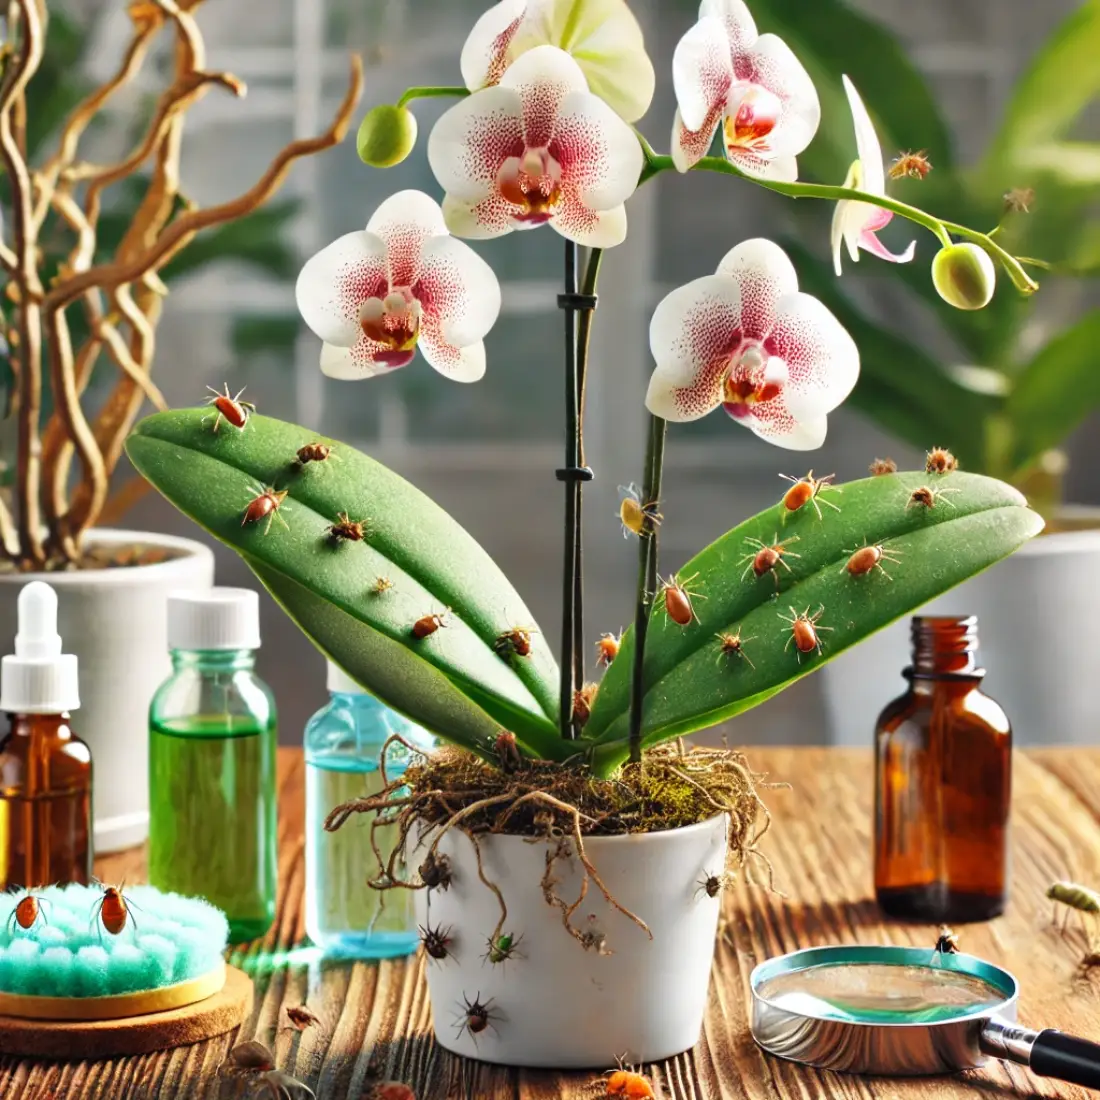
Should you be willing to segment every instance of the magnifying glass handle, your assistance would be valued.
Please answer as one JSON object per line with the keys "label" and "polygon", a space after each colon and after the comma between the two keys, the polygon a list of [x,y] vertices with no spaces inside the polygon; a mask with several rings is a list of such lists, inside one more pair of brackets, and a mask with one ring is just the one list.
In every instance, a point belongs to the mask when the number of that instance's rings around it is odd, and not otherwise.
{"label": "magnifying glass handle", "polygon": [[980,1045],[983,1052],[996,1058],[1027,1066],[1036,1074],[1100,1090],[1100,1044],[1050,1029],[1038,1032],[995,1017],[987,1022],[981,1034]]}

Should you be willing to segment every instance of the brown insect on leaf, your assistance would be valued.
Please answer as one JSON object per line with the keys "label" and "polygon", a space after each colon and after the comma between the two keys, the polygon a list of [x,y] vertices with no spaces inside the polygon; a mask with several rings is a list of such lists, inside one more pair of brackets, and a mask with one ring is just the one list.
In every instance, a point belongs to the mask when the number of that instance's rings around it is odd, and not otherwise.
{"label": "brown insect on leaf", "polygon": [[900,154],[892,163],[888,171],[889,178],[895,180],[907,177],[921,180],[925,179],[933,167],[925,151],[916,152],[907,151]]}
{"label": "brown insect on leaf", "polygon": [[946,474],[956,471],[959,467],[958,459],[948,450],[940,447],[935,447],[926,455],[926,472],[930,474]]}
{"label": "brown insect on leaf", "polygon": [[682,627],[687,627],[698,618],[694,609],[692,600],[697,599],[705,600],[706,597],[697,592],[690,591],[687,586],[699,575],[696,574],[682,581],[674,574],[666,580],[658,579],[661,584],[660,594],[667,619]]}
{"label": "brown insect on leaf", "polygon": [[745,645],[749,642],[756,641],[755,637],[743,638],[740,627],[735,633],[721,633],[716,635],[720,645],[718,660],[720,661],[724,658],[735,657],[745,660],[751,668],[756,667],[745,651]]}
{"label": "brown insect on leaf", "polygon": [[[215,410],[214,426],[213,431],[217,432],[223,419],[236,429],[243,431],[251,415],[257,410],[253,403],[239,400],[244,391],[244,387],[234,396],[230,396],[227,384],[224,384],[224,393],[207,386],[207,389],[214,395],[205,402]],[[202,422],[205,423],[210,417],[205,417]]]}
{"label": "brown insect on leaf", "polygon": [[621,646],[622,631],[618,635],[607,633],[603,634],[596,644],[597,652],[597,665],[605,667],[610,665],[617,655]]}
{"label": "brown insect on leaf", "polygon": [[883,476],[896,473],[898,468],[896,462],[892,459],[888,457],[884,459],[876,458],[869,467],[870,472],[872,476]]}
{"label": "brown insect on leaf", "polygon": [[801,615],[797,613],[793,607],[789,609],[792,617],[788,618],[780,613],[779,617],[790,625],[790,634],[784,647],[785,651],[794,642],[800,659],[802,655],[809,654],[814,652],[821,653],[823,643],[819,636],[819,632],[832,631],[834,628],[817,625],[824,613],[824,607],[820,606],[814,614],[810,616],[808,607]]}

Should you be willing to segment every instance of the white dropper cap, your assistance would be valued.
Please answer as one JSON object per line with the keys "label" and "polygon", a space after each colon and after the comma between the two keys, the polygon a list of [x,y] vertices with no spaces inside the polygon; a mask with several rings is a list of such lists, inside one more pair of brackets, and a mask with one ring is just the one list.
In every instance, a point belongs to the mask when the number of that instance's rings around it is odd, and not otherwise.
{"label": "white dropper cap", "polygon": [[77,709],[80,705],[78,685],[78,661],[76,655],[62,654],[62,640],[57,630],[58,599],[54,589],[42,581],[33,581],[23,587],[18,598],[18,632],[15,639],[15,654],[4,656],[0,666],[0,711],[19,714],[59,714]]}
{"label": "white dropper cap", "polygon": [[331,693],[361,695],[370,694],[353,679],[338,665],[330,659],[327,663],[327,690]]}
{"label": "white dropper cap", "polygon": [[251,589],[214,587],[206,590],[175,592],[168,596],[168,645],[171,650],[223,650],[256,649],[260,647],[258,594]]}

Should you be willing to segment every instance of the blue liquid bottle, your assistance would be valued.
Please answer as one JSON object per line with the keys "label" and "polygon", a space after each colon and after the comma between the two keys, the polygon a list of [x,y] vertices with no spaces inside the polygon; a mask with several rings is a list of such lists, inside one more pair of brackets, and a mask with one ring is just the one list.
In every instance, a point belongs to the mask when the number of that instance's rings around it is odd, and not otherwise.
{"label": "blue liquid bottle", "polygon": [[[330,702],[311,718],[305,730],[306,792],[306,926],[308,937],[328,954],[356,958],[386,958],[411,954],[420,942],[413,913],[413,892],[399,889],[381,893],[367,884],[378,872],[369,841],[370,815],[352,815],[336,832],[325,832],[324,823],[333,808],[350,800],[379,793],[383,785],[379,763],[381,749],[391,734],[398,733],[411,743],[427,750],[435,743],[431,736],[369,695],[332,662],[327,665]],[[386,768],[390,780],[402,773],[410,754],[396,743],[387,753]],[[396,828],[381,828],[375,834],[381,851],[387,855],[396,841]]]}

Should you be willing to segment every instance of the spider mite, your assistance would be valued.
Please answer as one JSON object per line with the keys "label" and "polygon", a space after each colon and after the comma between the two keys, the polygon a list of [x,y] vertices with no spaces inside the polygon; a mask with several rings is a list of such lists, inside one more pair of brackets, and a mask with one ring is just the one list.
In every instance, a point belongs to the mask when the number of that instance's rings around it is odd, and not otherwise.
{"label": "spider mite", "polygon": [[897,551],[887,550],[883,544],[867,545],[852,552],[841,573],[846,572],[854,577],[864,576],[877,569],[889,580],[893,580],[883,567],[882,562],[900,563],[900,559],[897,555]]}
{"label": "spider mite", "polygon": [[449,887],[452,880],[452,873],[448,857],[434,852],[429,853],[418,869],[422,881],[428,889],[437,888],[445,892]]}
{"label": "spider mite", "polygon": [[274,1068],[274,1057],[271,1051],[258,1041],[250,1040],[236,1046],[229,1052],[229,1057],[235,1064],[241,1068],[254,1071],[266,1071]]}
{"label": "spider mite", "polygon": [[520,657],[529,657],[532,648],[531,635],[537,632],[536,628],[528,626],[526,627],[516,627],[502,633],[495,640],[493,646],[495,652],[504,659],[513,654]]}
{"label": "spider mite", "polygon": [[303,1005],[299,1006],[286,1006],[285,1012],[289,1026],[300,1032],[316,1024],[320,1024],[320,1019],[313,1012]]}
{"label": "spider mite", "polygon": [[375,596],[379,596],[384,594],[395,587],[394,581],[384,576],[378,576],[371,587],[370,593]]}
{"label": "spider mite", "polygon": [[734,633],[720,633],[715,636],[720,642],[720,647],[718,659],[720,662],[723,657],[737,657],[745,660],[752,668],[756,667],[745,651],[745,644],[755,640],[755,637],[743,638],[740,628]]}
{"label": "spider mite", "polygon": [[464,1031],[468,1032],[476,1045],[477,1037],[493,1025],[493,1021],[498,1018],[492,1011],[493,999],[480,1003],[480,994],[475,995],[473,1003],[463,993],[463,1001],[460,1014],[455,1023],[458,1036]]}
{"label": "spider mite", "polygon": [[337,514],[337,522],[329,526],[326,530],[328,537],[335,543],[350,541],[356,542],[365,540],[367,534],[365,522],[351,520],[348,513],[344,511]]}
{"label": "spider mite", "polygon": [[743,582],[751,571],[758,579],[771,572],[778,592],[779,584],[777,566],[781,566],[791,573],[790,567],[784,559],[788,557],[797,558],[801,557],[785,548],[801,539],[797,536],[779,542],[775,534],[771,546],[755,538],[747,538],[743,540],[750,546],[756,548],[754,552],[744,556],[738,564],[747,563],[741,577]]}
{"label": "spider mite", "polygon": [[598,689],[598,684],[589,682],[585,684],[579,689],[574,692],[573,701],[573,717],[578,724],[583,727],[588,721],[591,715],[591,711]]}
{"label": "spider mite", "polygon": [[[214,395],[205,402],[216,410],[213,432],[218,432],[222,418],[239,430],[244,429],[250,417],[256,410],[256,406],[250,402],[244,402],[239,399],[244,391],[244,387],[234,396],[230,396],[227,384],[224,384],[224,393],[208,386],[207,390]],[[203,423],[210,418],[205,416]]]}
{"label": "spider mite", "polygon": [[331,457],[335,462],[339,456],[334,455],[331,445],[316,442],[312,442],[298,449],[296,453],[296,460],[298,465],[303,467],[311,462],[322,463]]}
{"label": "spider mite", "polygon": [[900,153],[894,160],[888,170],[888,177],[893,180],[909,177],[923,180],[932,169],[932,165],[925,151],[916,152],[908,151]]}
{"label": "spider mite", "polygon": [[642,504],[640,493],[636,485],[632,484],[626,487],[620,486],[619,490],[621,501],[618,515],[621,523],[624,539],[632,535],[639,536],[661,524],[663,517],[657,510],[658,501]]}
{"label": "spider mite", "polygon": [[937,502],[941,502],[953,508],[953,503],[946,498],[946,494],[960,492],[956,489],[933,489],[926,486],[922,486],[912,491],[908,499],[906,509],[914,507],[922,507],[930,510],[934,508]]}
{"label": "spider mite", "polygon": [[515,734],[509,731],[502,730],[493,743],[494,750],[502,772],[510,773],[520,770],[523,766],[523,758],[520,752]]}
{"label": "spider mite", "polygon": [[93,907],[99,907],[93,915],[93,922],[97,917],[108,934],[118,936],[126,926],[128,919],[133,922],[133,918],[129,911],[132,904],[121,892],[119,888],[108,886]]}
{"label": "spider mite", "polygon": [[808,608],[800,615],[791,607],[791,618],[782,615],[778,616],[791,626],[790,636],[784,648],[786,650],[793,641],[800,656],[816,651],[819,655],[822,650],[822,642],[818,635],[824,631],[832,631],[833,628],[818,626],[818,622],[824,613],[823,605],[811,616]]}
{"label": "spider mite", "polygon": [[804,478],[798,479],[785,474],[778,475],[783,479],[792,483],[783,498],[783,504],[788,514],[796,513],[808,504],[812,505],[819,519],[824,519],[819,504],[824,504],[838,512],[842,510],[836,505],[819,494],[826,489],[841,493],[841,488],[832,485],[835,473],[819,479],[814,478],[813,469]]}
{"label": "spider mite", "polygon": [[438,614],[434,613],[422,617],[413,624],[411,631],[414,638],[418,640],[424,639],[434,634],[439,629],[447,625],[445,620],[446,612]]}
{"label": "spider mite", "polygon": [[241,526],[257,523],[266,517],[267,521],[263,532],[265,536],[269,533],[273,520],[277,517],[283,525],[289,529],[289,525],[279,511],[282,504],[288,494],[288,490],[277,490],[272,487],[260,487],[260,492],[250,500],[244,511]]}
{"label": "spider mite", "polygon": [[46,899],[38,897],[28,892],[19,901],[8,918],[8,930],[10,935],[15,925],[26,932],[32,930],[41,918],[44,923],[49,923],[41,906],[46,903]]}
{"label": "spider mite", "polygon": [[605,667],[610,665],[618,654],[621,644],[621,631],[619,635],[608,633],[603,634],[596,644],[597,652],[597,665]]}
{"label": "spider mite", "polygon": [[625,1065],[625,1056],[616,1059],[619,1068],[609,1073],[607,1081],[606,1096],[624,1098],[624,1100],[657,1100],[658,1095],[649,1079]]}
{"label": "spider mite", "polygon": [[934,950],[939,954],[956,954],[960,951],[958,936],[948,927],[944,925],[940,929]]}
{"label": "spider mite", "polygon": [[511,959],[519,956],[517,948],[523,937],[510,934],[500,934],[495,938],[487,937],[487,951],[482,955],[482,959],[495,965],[502,964]]}
{"label": "spider mite", "polygon": [[729,883],[726,874],[716,875],[704,871],[703,875],[697,882],[696,898],[702,893],[711,899],[719,896]]}
{"label": "spider mite", "polygon": [[452,942],[451,929],[437,925],[434,929],[429,923],[425,926],[419,926],[420,939],[426,953],[429,957],[438,961],[442,961],[450,957],[450,946]]}
{"label": "spider mite", "polygon": [[685,627],[698,618],[693,607],[692,599],[706,599],[697,592],[691,592],[686,586],[698,576],[696,573],[682,581],[674,574],[666,580],[658,578],[662,586],[660,592],[667,617],[676,624]]}
{"label": "spider mite", "polygon": [[926,472],[930,474],[946,474],[956,471],[959,467],[958,459],[948,450],[943,448],[935,447],[926,455]]}
{"label": "spider mite", "polygon": [[883,476],[893,474],[897,472],[897,463],[891,458],[880,459],[876,458],[868,468],[872,476]]}

